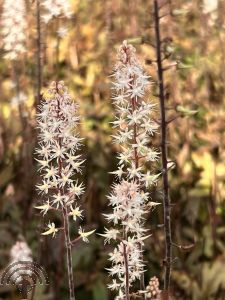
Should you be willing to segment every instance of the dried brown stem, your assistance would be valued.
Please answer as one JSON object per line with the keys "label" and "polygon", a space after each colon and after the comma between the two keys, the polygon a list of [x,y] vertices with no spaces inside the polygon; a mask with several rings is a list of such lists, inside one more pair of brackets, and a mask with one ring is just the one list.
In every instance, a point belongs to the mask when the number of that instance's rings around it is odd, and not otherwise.
{"label": "dried brown stem", "polygon": [[168,175],[167,146],[167,126],[165,108],[165,93],[163,70],[161,52],[160,24],[158,0],[154,0],[154,13],[155,27],[156,51],[158,71],[159,93],[160,106],[161,118],[161,142],[162,162],[162,166],[163,170],[162,174],[163,178],[163,197],[164,219],[165,245],[165,267],[164,288],[166,291],[166,296],[165,300],[169,300],[169,292],[171,272],[172,249],[171,230],[170,206],[169,189],[168,179]]}
{"label": "dried brown stem", "polygon": [[39,103],[40,103],[41,99],[41,95],[42,79],[42,65],[41,56],[42,52],[41,39],[41,24],[40,5],[40,0],[36,0],[36,15],[37,33],[37,72],[37,87],[36,104],[36,108]]}

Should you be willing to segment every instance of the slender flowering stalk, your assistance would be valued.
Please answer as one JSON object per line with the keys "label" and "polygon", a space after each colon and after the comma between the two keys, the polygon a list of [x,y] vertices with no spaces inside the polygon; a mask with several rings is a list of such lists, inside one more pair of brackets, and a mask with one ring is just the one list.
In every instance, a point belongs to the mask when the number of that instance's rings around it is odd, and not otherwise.
{"label": "slender flowering stalk", "polygon": [[24,0],[19,0],[15,1],[11,0],[5,0],[3,4],[3,11],[1,21],[3,40],[3,46],[6,53],[5,58],[12,60],[17,60],[18,56],[26,51],[25,45],[26,37],[25,33],[27,28],[26,15],[25,4]]}
{"label": "slender flowering stalk", "polygon": [[[72,265],[72,258],[71,249],[72,243],[70,237],[69,217],[75,221],[79,218],[82,219],[82,211],[77,201],[84,191],[83,184],[74,179],[74,175],[81,173],[81,167],[84,161],[81,159],[81,155],[76,154],[80,146],[81,139],[76,131],[79,120],[77,113],[77,104],[74,103],[63,82],[52,82],[39,107],[40,111],[37,115],[37,121],[40,132],[38,136],[39,140],[39,148],[37,148],[39,168],[43,179],[41,183],[37,185],[37,189],[44,199],[42,205],[35,207],[45,214],[50,210],[54,210],[62,214],[63,220],[63,227],[57,229],[54,222],[49,222],[47,230],[41,234],[55,236],[59,230],[63,230],[65,238],[65,244],[67,252],[67,261],[70,295],[70,300],[75,299],[74,292],[74,283]],[[87,237],[94,232],[84,232],[80,227],[76,240],[81,239],[86,242],[88,241]]]}
{"label": "slender flowering stalk", "polygon": [[69,0],[43,0],[42,2],[42,6],[43,6],[46,12],[43,16],[43,20],[46,24],[47,23],[52,19],[55,17],[62,17],[71,18],[72,12],[71,6]]}
{"label": "slender flowering stalk", "polygon": [[[120,145],[120,151],[118,155],[118,169],[112,173],[118,177],[119,183],[113,185],[112,192],[109,197],[110,205],[114,209],[111,214],[105,215],[108,222],[113,222],[113,227],[109,229],[103,234],[106,243],[114,240],[116,246],[109,259],[112,263],[112,268],[109,269],[110,274],[113,278],[113,282],[109,286],[110,289],[118,291],[117,300],[130,299],[131,287],[138,280],[142,281],[144,271],[143,252],[144,240],[148,237],[144,222],[145,216],[151,208],[159,204],[149,201],[149,194],[146,189],[157,183],[159,174],[150,173],[150,171],[146,171],[146,164],[157,160],[159,156],[159,152],[155,149],[150,149],[148,146],[152,135],[156,132],[158,127],[151,117],[155,105],[148,102],[145,98],[146,89],[149,85],[148,76],[144,72],[142,67],[135,55],[135,48],[124,41],[120,47],[118,53],[118,61],[115,67],[113,87],[114,92],[113,99],[116,109],[117,115],[113,123],[113,127],[117,129],[116,134],[113,136],[114,142]],[[144,295],[146,292],[142,286]]]}

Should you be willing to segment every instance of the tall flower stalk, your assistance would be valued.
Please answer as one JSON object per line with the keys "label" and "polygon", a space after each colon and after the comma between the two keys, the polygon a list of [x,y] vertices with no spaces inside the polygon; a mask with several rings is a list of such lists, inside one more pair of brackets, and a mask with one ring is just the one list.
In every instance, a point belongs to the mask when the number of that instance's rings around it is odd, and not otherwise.
{"label": "tall flower stalk", "polygon": [[[52,82],[39,107],[40,111],[37,115],[37,120],[39,132],[38,138],[39,140],[39,148],[37,149],[39,168],[42,178],[42,183],[37,185],[37,189],[44,199],[42,205],[35,207],[40,210],[45,214],[51,209],[61,214],[63,221],[63,226],[57,229],[54,222],[49,222],[47,230],[41,234],[46,235],[52,234],[54,237],[59,230],[63,230],[67,255],[67,265],[69,284],[70,300],[75,300],[74,289],[74,281],[72,265],[72,242],[70,236],[70,227],[69,218],[73,218],[74,222],[78,218],[82,219],[82,211],[77,201],[84,191],[83,184],[73,177],[77,174],[81,172],[81,168],[83,161],[77,152],[81,145],[81,139],[77,132],[77,126],[79,121],[79,117],[77,113],[78,106],[73,100],[63,82]],[[89,232],[85,232],[79,227],[77,240],[82,238],[85,242],[89,242],[87,238],[93,231]]]}
{"label": "tall flower stalk", "polygon": [[1,18],[1,23],[3,39],[3,46],[6,53],[5,58],[12,60],[16,60],[22,53],[26,52],[25,44],[26,40],[26,32],[27,28],[26,15],[25,4],[24,0],[19,0],[15,1],[11,0],[5,0],[3,4],[3,10]]}
{"label": "tall flower stalk", "polygon": [[[158,126],[152,119],[152,115],[155,105],[149,102],[144,98],[149,85],[149,80],[136,56],[136,49],[125,41],[120,47],[118,53],[118,59],[113,76],[113,88],[114,94],[112,98],[116,108],[116,117],[112,127],[117,128],[116,133],[113,137],[115,143],[120,145],[120,151],[118,155],[118,169],[112,173],[118,177],[119,183],[113,185],[111,194],[108,198],[113,209],[112,213],[106,215],[106,219],[111,223],[113,227],[109,229],[103,234],[106,243],[110,243],[113,239],[116,245],[114,250],[110,255],[110,260],[113,266],[108,270],[114,281],[109,286],[110,289],[118,291],[117,300],[130,299],[131,289],[132,285],[137,281],[141,281],[144,271],[143,252],[144,240],[148,237],[144,222],[145,216],[157,203],[150,201],[150,196],[147,190],[156,183],[159,175],[146,170],[146,165],[157,160],[159,156],[159,152],[155,149],[149,147],[149,143],[153,134],[157,131]],[[143,289],[142,293],[147,293]]]}

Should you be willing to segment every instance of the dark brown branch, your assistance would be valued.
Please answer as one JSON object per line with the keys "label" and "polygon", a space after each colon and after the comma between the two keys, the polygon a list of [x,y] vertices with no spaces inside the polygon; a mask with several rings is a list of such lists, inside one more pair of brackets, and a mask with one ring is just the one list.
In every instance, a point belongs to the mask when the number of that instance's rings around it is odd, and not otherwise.
{"label": "dark brown branch", "polygon": [[172,241],[172,245],[176,247],[181,250],[185,251],[189,251],[193,249],[195,247],[195,243],[190,244],[186,245],[180,245],[173,242]]}
{"label": "dark brown branch", "polygon": [[165,291],[167,291],[165,300],[169,300],[169,294],[171,271],[172,249],[171,231],[170,208],[169,189],[168,178],[167,155],[167,127],[165,109],[165,102],[164,85],[163,70],[161,52],[160,27],[160,22],[158,2],[157,0],[154,0],[154,9],[155,31],[155,35],[157,48],[156,49],[157,61],[158,71],[159,93],[160,97],[159,98],[160,102],[161,122],[161,142],[162,162],[163,174],[162,172],[163,182],[163,199],[164,217],[164,221],[165,227],[164,225],[165,239],[165,268],[164,287]]}
{"label": "dark brown branch", "polygon": [[164,14],[160,16],[159,15],[159,19],[161,19],[169,15],[171,15],[167,13],[165,14]]}
{"label": "dark brown branch", "polygon": [[79,236],[70,242],[72,246],[77,243],[77,242],[81,240],[81,236]]}
{"label": "dark brown branch", "polygon": [[[178,63],[176,62],[171,63],[170,65],[166,66],[163,68],[163,72],[164,72],[173,68],[173,67],[177,67]],[[162,62],[162,59],[161,60]]]}
{"label": "dark brown branch", "polygon": [[178,119],[180,116],[175,116],[170,119],[166,121],[166,123],[167,125]]}

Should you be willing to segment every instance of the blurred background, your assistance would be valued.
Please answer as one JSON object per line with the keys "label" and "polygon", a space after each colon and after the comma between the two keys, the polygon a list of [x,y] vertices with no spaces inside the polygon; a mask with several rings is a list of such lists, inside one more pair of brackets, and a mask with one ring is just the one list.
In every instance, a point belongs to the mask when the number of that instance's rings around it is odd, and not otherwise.
{"label": "blurred background", "polygon": [[[172,207],[173,262],[172,285],[174,299],[189,300],[225,299],[225,153],[224,149],[225,105],[225,0],[169,0],[161,13],[167,15],[161,19],[161,28],[164,53],[169,59],[164,65],[174,64],[165,74],[168,117],[178,117],[169,126],[169,158],[176,163],[171,166],[169,178]],[[82,178],[86,187],[86,191],[81,200],[85,215],[82,225],[88,230],[95,228],[100,234],[107,225],[102,214],[108,211],[108,202],[106,196],[114,179],[110,172],[116,169],[116,154],[118,149],[111,141],[112,128],[109,122],[114,118],[114,110],[110,98],[111,93],[109,76],[112,72],[118,47],[125,38],[136,47],[138,55],[147,73],[151,76],[152,86],[149,98],[157,104],[157,70],[155,62],[155,41],[153,23],[153,1],[139,0],[128,1],[118,0],[71,0],[73,12],[70,19],[56,18],[47,24],[41,23],[42,39],[43,83],[42,90],[53,80],[64,80],[75,100],[79,103],[82,120],[80,127],[81,135],[84,139],[82,154],[86,160]],[[34,150],[36,142],[35,113],[37,78],[36,3],[26,0],[28,29],[26,33],[27,39],[26,43],[27,51],[15,64],[4,58],[4,50],[1,48],[0,77],[1,104],[0,112],[0,270],[4,269],[10,260],[10,250],[16,242],[25,240],[31,249],[33,259],[38,262],[45,268],[50,282],[50,286],[36,286],[34,299],[68,299],[67,274],[64,260],[63,237],[59,234],[54,238],[39,235],[48,222],[48,216],[44,218],[33,208],[40,199],[35,190],[35,183],[38,179],[36,163],[34,159]],[[76,299],[101,300],[113,299],[113,295],[106,289],[110,279],[105,268],[110,265],[107,255],[111,248],[103,245],[103,239],[96,234],[91,237],[88,244],[81,242],[73,246],[73,260],[75,275]],[[146,220],[152,235],[146,242],[146,283],[154,274],[158,277],[163,289],[163,264],[164,252],[163,215],[162,206],[158,206]],[[0,286],[0,299],[20,299],[20,296],[12,286]],[[151,193],[155,202],[162,202],[162,188],[160,182]],[[50,216],[58,225],[61,221],[57,215]]]}

